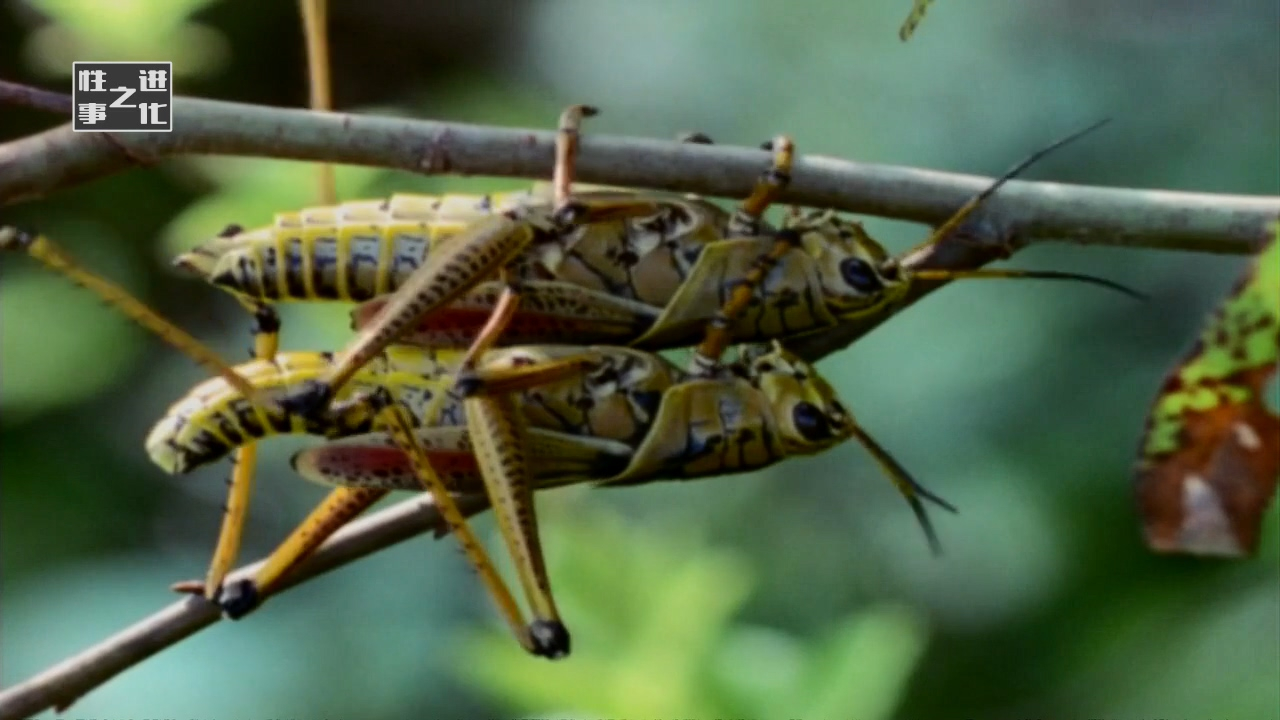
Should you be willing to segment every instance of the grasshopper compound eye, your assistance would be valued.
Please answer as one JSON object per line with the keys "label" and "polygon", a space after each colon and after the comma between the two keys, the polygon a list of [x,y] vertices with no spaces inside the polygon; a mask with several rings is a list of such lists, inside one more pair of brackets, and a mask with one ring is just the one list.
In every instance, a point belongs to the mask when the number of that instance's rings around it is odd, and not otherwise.
{"label": "grasshopper compound eye", "polygon": [[807,440],[814,442],[822,441],[832,437],[832,429],[829,421],[825,414],[815,405],[806,401],[802,401],[795,406],[792,411],[792,418],[798,432]]}
{"label": "grasshopper compound eye", "polygon": [[851,257],[842,261],[840,265],[841,276],[847,284],[859,292],[870,294],[880,291],[884,287],[879,276],[871,265],[861,258]]}

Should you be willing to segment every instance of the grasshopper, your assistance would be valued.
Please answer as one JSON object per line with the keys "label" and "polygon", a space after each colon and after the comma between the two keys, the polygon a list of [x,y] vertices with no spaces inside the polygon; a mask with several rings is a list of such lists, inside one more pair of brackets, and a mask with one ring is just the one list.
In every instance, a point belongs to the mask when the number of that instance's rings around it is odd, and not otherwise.
{"label": "grasshopper", "polygon": [[[241,617],[261,603],[287,572],[345,523],[393,489],[429,490],[523,648],[551,659],[569,652],[569,635],[558,615],[543,564],[531,494],[534,489],[587,481],[613,486],[720,475],[767,467],[789,457],[821,452],[854,437],[870,452],[908,500],[935,551],[938,543],[921,497],[954,512],[954,507],[919,485],[853,418],[827,382],[779,344],[744,349],[738,362],[721,364],[715,377],[693,374],[650,352],[614,346],[549,345],[488,349],[474,366],[477,388],[460,388],[455,380],[470,358],[466,350],[392,345],[361,366],[324,414],[297,413],[282,401],[293,389],[329,372],[341,360],[331,353],[287,353],[232,367],[124,291],[86,271],[45,236],[0,227],[0,250],[26,252],[125,310],[126,314],[218,372],[178,401],[150,433],[145,446],[154,462],[169,473],[184,473],[253,444],[259,438],[282,433],[316,434],[332,441],[294,456],[293,465],[306,478],[338,486],[270,557],[254,579],[224,588],[212,565],[205,583],[178,583],[175,589],[202,594],[218,603],[229,617]],[[454,495],[483,495],[494,509],[534,618],[529,624],[464,519]]]}
{"label": "grasshopper", "polygon": [[[613,346],[520,346],[487,351],[474,370],[484,379],[482,397],[461,393],[450,380],[466,360],[463,351],[391,346],[356,373],[323,419],[292,413],[279,405],[265,414],[220,376],[203,382],[173,405],[148,436],[147,449],[154,462],[169,473],[182,473],[216,460],[244,443],[287,432],[323,435],[332,441],[294,455],[292,466],[307,479],[337,487],[274,553],[255,577],[228,588],[219,600],[228,616],[241,617],[262,602],[284,575],[340,526],[392,490],[431,490],[520,643],[533,654],[554,658],[569,652],[569,635],[559,617],[542,560],[531,490],[581,482],[618,486],[737,473],[766,467],[790,457],[822,452],[853,437],[862,443],[900,488],[910,488],[911,504],[932,542],[937,543],[919,496],[954,511],[953,507],[923,488],[857,424],[830,386],[811,367],[776,344],[746,348],[738,362],[724,365],[718,378],[697,377],[653,353]],[[484,495],[494,510],[535,621],[526,624],[514,600],[462,518],[455,496]],[[336,360],[328,353],[285,353],[268,362],[258,360],[236,368],[265,396],[277,398],[330,368]],[[403,420],[379,427],[382,408],[397,407]],[[196,582],[178,588],[200,591]]]}
{"label": "grasshopper", "polygon": [[[710,376],[729,344],[793,338],[844,323],[872,320],[892,311],[916,280],[967,277],[1020,277],[1081,280],[1133,293],[1106,280],[1068,273],[989,269],[963,272],[912,270],[902,265],[855,223],[830,212],[792,213],[778,230],[763,222],[763,212],[788,182],[794,154],[792,141],[781,136],[771,144],[775,158],[748,198],[731,214],[702,199],[631,191],[568,192],[579,122],[593,111],[578,105],[562,114],[552,201],[530,192],[480,197],[407,195],[279,214],[274,225],[247,231],[237,226],[178,258],[176,264],[229,291],[257,313],[271,302],[344,299],[364,303],[352,314],[357,334],[332,372],[287,399],[302,411],[321,410],[361,364],[392,342],[471,349],[462,374],[485,347],[572,338],[574,342],[620,344],[654,350],[693,346],[692,368]],[[1096,125],[1033,155],[968,203],[926,241],[926,245],[950,233],[999,186],[1044,153],[1093,129]]]}

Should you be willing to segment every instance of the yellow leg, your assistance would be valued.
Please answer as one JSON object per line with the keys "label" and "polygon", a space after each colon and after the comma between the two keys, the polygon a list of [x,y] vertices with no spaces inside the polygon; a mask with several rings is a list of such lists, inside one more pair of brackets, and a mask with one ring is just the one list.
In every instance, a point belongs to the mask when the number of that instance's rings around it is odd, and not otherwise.
{"label": "yellow leg", "polygon": [[263,408],[267,407],[257,389],[205,345],[131,295],[122,288],[80,266],[70,255],[44,236],[0,225],[0,251],[24,252],[53,270],[94,293],[138,324],[147,329],[215,374],[224,378],[229,384],[257,406]]}
{"label": "yellow leg", "polygon": [[[789,136],[779,135],[761,147],[766,150],[771,150],[774,154],[771,166],[757,180],[750,195],[738,205],[728,224],[727,233],[729,237],[746,237],[759,235],[762,229],[763,215],[790,183],[794,157],[794,143]],[[684,133],[677,138],[679,142],[710,145],[715,144],[710,136],[700,132]]]}
{"label": "yellow leg", "polygon": [[755,184],[752,193],[738,206],[730,220],[728,227],[728,233],[730,237],[754,236],[760,233],[763,215],[790,183],[792,166],[794,161],[794,143],[788,136],[780,135],[771,142],[764,145],[765,149],[772,150],[774,154],[771,167],[762,174]]}
{"label": "yellow leg", "polygon": [[[216,597],[227,574],[235,563],[241,544],[256,467],[257,443],[249,443],[238,448],[233,457],[234,468],[229,481],[229,488],[222,524],[212,560],[206,576],[204,588],[205,597],[212,600]],[[272,360],[278,352],[280,323],[278,315],[270,307],[263,305],[254,310],[254,341],[253,356],[258,359]]]}
{"label": "yellow leg", "polygon": [[432,467],[426,454],[414,438],[411,419],[400,405],[392,405],[384,411],[386,429],[398,447],[405,452],[425,490],[431,492],[436,505],[449,528],[461,543],[464,553],[479,575],[519,643],[530,653],[555,658],[567,652],[567,634],[564,646],[545,641],[546,633],[540,631],[540,625],[528,626],[518,605],[506,584],[496,570],[488,554],[467,523],[464,515],[446,486]]}
{"label": "yellow leg", "polygon": [[[253,578],[226,585],[213,599],[221,606],[225,615],[231,619],[239,619],[263,603],[275,590],[281,578],[313,553],[324,540],[388,493],[384,488],[347,488],[333,490],[270,556]],[[185,589],[179,585],[175,589]]]}
{"label": "yellow leg", "polygon": [[528,440],[510,393],[580,374],[589,369],[589,357],[577,356],[537,365],[477,371],[466,402],[468,431],[491,506],[529,603],[535,621],[527,628],[536,653],[551,658],[563,657],[570,652],[570,636],[559,616],[551,589],[541,548],[528,461]]}
{"label": "yellow leg", "polygon": [[472,372],[467,379],[457,384],[465,396],[482,395],[492,396],[505,395],[522,390],[580,375],[595,363],[589,356],[582,355],[565,358],[536,365],[519,366],[497,370],[477,370]]}
{"label": "yellow leg", "polygon": [[534,653],[553,659],[569,655],[570,636],[560,617],[553,598],[541,547],[529,475],[526,435],[510,396],[473,396],[466,399],[468,428],[491,506],[529,603],[534,622],[528,626],[528,636]]}
{"label": "yellow leg", "polygon": [[513,275],[504,269],[501,273],[504,286],[494,309],[485,323],[476,336],[459,365],[459,376],[470,373],[476,365],[480,357],[497,343],[502,333],[510,323],[520,304],[520,285]]}
{"label": "yellow leg", "polygon": [[575,175],[576,157],[579,145],[581,121],[585,118],[597,115],[599,109],[586,105],[576,105],[566,108],[562,113],[557,131],[555,163],[553,169],[553,198],[558,210],[571,201],[573,180]]}
{"label": "yellow leg", "polygon": [[[328,111],[333,107],[331,90],[329,46],[327,32],[327,0],[299,0],[307,52],[307,63],[309,71],[310,109]],[[336,185],[333,165],[326,163],[317,167],[319,205],[336,205]]]}

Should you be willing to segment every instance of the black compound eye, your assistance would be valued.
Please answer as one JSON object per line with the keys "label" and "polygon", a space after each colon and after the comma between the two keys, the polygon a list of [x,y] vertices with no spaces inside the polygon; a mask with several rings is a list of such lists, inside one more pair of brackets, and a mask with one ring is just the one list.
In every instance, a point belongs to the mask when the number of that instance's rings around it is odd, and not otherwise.
{"label": "black compound eye", "polygon": [[883,289],[883,285],[878,275],[870,264],[859,258],[847,258],[841,262],[840,269],[843,280],[857,291],[869,294]]}
{"label": "black compound eye", "polygon": [[832,430],[827,418],[818,407],[806,401],[802,401],[793,408],[793,420],[798,431],[807,440],[815,442],[824,440],[832,437]]}

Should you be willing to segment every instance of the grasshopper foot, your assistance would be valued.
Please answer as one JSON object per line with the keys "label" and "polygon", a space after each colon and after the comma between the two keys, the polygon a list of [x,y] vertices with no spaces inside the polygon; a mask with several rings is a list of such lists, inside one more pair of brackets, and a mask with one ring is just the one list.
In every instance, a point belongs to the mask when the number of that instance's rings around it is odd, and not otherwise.
{"label": "grasshopper foot", "polygon": [[529,625],[529,634],[533,644],[532,654],[554,660],[568,656],[570,652],[570,636],[566,627],[560,621],[536,620]]}
{"label": "grasshopper foot", "polygon": [[219,588],[213,599],[222,609],[223,613],[228,619],[235,620],[239,619],[258,607],[261,603],[261,598],[256,585],[252,580],[246,579]]}

